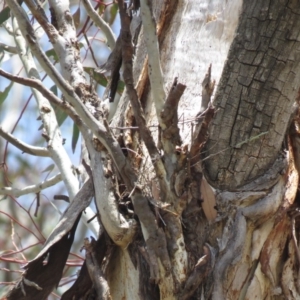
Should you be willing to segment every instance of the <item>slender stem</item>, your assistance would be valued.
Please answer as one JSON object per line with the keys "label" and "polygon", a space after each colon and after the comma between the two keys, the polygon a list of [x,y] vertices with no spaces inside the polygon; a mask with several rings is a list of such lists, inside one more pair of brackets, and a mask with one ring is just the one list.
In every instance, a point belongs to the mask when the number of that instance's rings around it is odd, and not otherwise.
{"label": "slender stem", "polygon": [[89,0],[83,0],[82,2],[88,14],[95,24],[97,26],[102,30],[105,35],[107,39],[107,46],[112,50],[113,50],[115,46],[116,40],[115,36],[109,25],[105,22],[93,7],[90,2]]}
{"label": "slender stem", "polygon": [[46,148],[42,147],[37,147],[33,146],[21,141],[8,132],[4,131],[0,125],[0,135],[13,145],[21,150],[26,153],[37,156],[49,157],[50,155],[49,151]]}
{"label": "slender stem", "polygon": [[31,193],[37,193],[47,188],[52,186],[61,181],[62,181],[62,177],[61,174],[58,174],[45,181],[43,181],[37,184],[25,187],[26,188],[19,189],[10,187],[6,187],[0,188],[0,195],[8,195],[12,196],[17,197]]}

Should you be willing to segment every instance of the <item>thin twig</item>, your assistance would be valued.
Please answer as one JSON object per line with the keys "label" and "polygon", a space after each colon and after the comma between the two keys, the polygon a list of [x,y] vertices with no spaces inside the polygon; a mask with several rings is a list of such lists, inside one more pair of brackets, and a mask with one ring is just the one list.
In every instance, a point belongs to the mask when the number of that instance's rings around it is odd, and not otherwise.
{"label": "thin twig", "polygon": [[87,13],[93,21],[95,24],[97,26],[102,30],[105,35],[107,39],[107,44],[108,46],[112,51],[115,46],[116,40],[115,36],[110,26],[103,20],[92,6],[89,0],[83,0],[82,2],[85,8]]}
{"label": "thin twig", "polygon": [[0,188],[0,195],[8,195],[12,196],[17,197],[31,193],[37,193],[47,188],[52,186],[61,181],[62,181],[62,177],[60,173],[56,175],[47,180],[34,185],[28,186],[22,189],[19,189],[10,187],[6,187]]}
{"label": "thin twig", "polygon": [[[1,136],[7,140],[9,142],[15,146],[19,149],[26,153],[37,156],[48,157],[50,156],[48,149],[42,147],[38,147],[32,146],[28,144],[21,141],[8,132],[4,131],[0,125],[0,136]],[[1,69],[0,71],[1,73]]]}
{"label": "thin twig", "polygon": [[83,35],[88,47],[87,51],[86,52],[87,54],[89,49],[90,50],[93,60],[96,66],[98,67],[97,59],[96,58],[94,54],[93,48],[92,48],[88,38],[85,32]]}
{"label": "thin twig", "polygon": [[1,42],[0,43],[0,47],[1,51],[2,49],[13,54],[17,54],[18,52],[17,48],[16,47],[7,45]]}
{"label": "thin twig", "polygon": [[40,208],[40,192],[36,193],[36,201],[37,199],[36,204],[36,209],[34,213],[34,216],[37,217],[39,206]]}

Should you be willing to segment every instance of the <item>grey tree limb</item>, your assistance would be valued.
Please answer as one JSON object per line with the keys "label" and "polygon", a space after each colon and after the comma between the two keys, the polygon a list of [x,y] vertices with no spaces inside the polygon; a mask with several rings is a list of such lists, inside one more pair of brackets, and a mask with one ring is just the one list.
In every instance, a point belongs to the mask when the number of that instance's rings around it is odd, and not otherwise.
{"label": "grey tree limb", "polygon": [[38,147],[30,145],[18,139],[8,132],[6,132],[0,125],[0,135],[10,143],[12,144],[19,149],[26,153],[36,156],[49,157],[50,155],[49,150],[43,147]]}

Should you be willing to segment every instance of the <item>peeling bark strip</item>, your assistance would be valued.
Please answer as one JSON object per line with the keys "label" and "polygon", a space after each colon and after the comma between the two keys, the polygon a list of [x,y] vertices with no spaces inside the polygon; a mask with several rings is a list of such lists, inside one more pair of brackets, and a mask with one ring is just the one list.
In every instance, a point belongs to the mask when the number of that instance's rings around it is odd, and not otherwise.
{"label": "peeling bark strip", "polygon": [[[179,155],[176,154],[176,147],[181,147],[181,140],[179,134],[177,109],[179,100],[186,87],[175,80],[169,96],[165,103],[164,82],[157,83],[153,79],[156,73],[155,69],[160,69],[159,56],[153,57],[151,61],[157,59],[156,68],[153,68],[153,73],[149,72],[151,86],[154,90],[160,84],[160,94],[152,94],[154,99],[152,99],[155,104],[159,123],[163,131],[160,137],[164,151],[164,162],[161,154],[158,150],[152,135],[146,123],[144,112],[137,92],[134,86],[132,66],[133,53],[130,30],[129,31],[130,18],[127,14],[122,0],[119,4],[122,28],[121,32],[123,65],[124,69],[123,75],[126,87],[126,91],[130,101],[136,122],[138,126],[140,135],[148,151],[160,188],[160,197],[162,201],[170,204],[169,211],[162,211],[161,216],[165,225],[165,228],[160,227],[148,205],[148,200],[143,194],[140,187],[136,184],[132,193],[133,206],[141,224],[143,235],[146,242],[150,265],[150,278],[159,285],[161,295],[162,299],[173,299],[180,287],[181,283],[185,280],[186,273],[187,258],[181,224],[180,215],[185,205],[186,199],[181,201],[173,192],[174,178],[176,183],[177,172],[186,164],[186,156],[183,149]],[[173,134],[168,133],[164,131],[168,128]],[[149,46],[148,48],[149,60],[150,60]]]}
{"label": "peeling bark strip", "polygon": [[[205,170],[209,181],[213,186],[232,190],[262,175],[273,163],[280,151],[292,111],[293,104],[299,88],[300,60],[299,49],[300,45],[299,30],[300,21],[299,16],[300,10],[298,1],[244,1],[236,36],[231,46],[214,102],[216,112],[209,131],[209,138],[202,155],[206,158],[213,154],[219,153],[205,161]],[[267,134],[259,135],[266,132]]]}
{"label": "peeling bark strip", "polygon": [[[179,131],[178,122],[178,105],[181,97],[186,87],[186,86],[182,84],[177,82],[177,78],[175,78],[173,83],[169,94],[164,104],[163,109],[161,113],[161,117],[162,121],[166,128],[162,133],[164,138],[169,140],[173,143],[173,147],[181,145],[181,139]],[[172,151],[174,153],[174,147]]]}
{"label": "peeling bark strip", "polygon": [[212,249],[207,245],[203,246],[203,251],[204,255],[199,259],[194,268],[192,272],[186,282],[185,285],[184,289],[180,297],[183,300],[187,300],[191,298],[197,289],[208,274],[213,268],[214,266],[214,253],[212,253]]}
{"label": "peeling bark strip", "polygon": [[122,5],[121,1],[119,5],[121,20],[122,28],[121,32],[122,48],[122,55],[124,67],[123,75],[127,91],[134,114],[136,121],[138,125],[141,136],[145,144],[153,162],[157,175],[161,178],[165,178],[165,169],[161,160],[160,155],[150,131],[146,124],[146,122],[143,110],[133,83],[132,63],[133,51],[131,35],[130,30],[130,18],[127,14]]}
{"label": "peeling bark strip", "polygon": [[85,239],[84,246],[84,247],[86,251],[86,265],[95,290],[98,298],[104,300],[111,300],[110,291],[109,292],[109,287],[105,278],[104,273],[101,267],[101,261],[99,265],[97,258],[96,246],[96,242],[93,238],[90,243],[88,239]]}
{"label": "peeling bark strip", "polygon": [[[293,90],[289,95],[288,90],[296,81],[289,72],[298,71],[298,64],[291,66],[296,40],[287,29],[298,24],[287,4],[270,4],[265,11],[262,7],[266,4],[245,3],[238,33],[231,50],[216,97],[216,109],[209,103],[213,92],[216,65],[212,56],[203,51],[210,61],[195,58],[194,52],[200,52],[197,34],[213,48],[226,48],[226,56],[232,33],[223,33],[236,16],[222,17],[239,5],[236,0],[196,0],[192,1],[152,0],[153,10],[148,10],[148,17],[155,13],[158,27],[152,18],[152,35],[143,27],[134,57],[132,47],[130,10],[124,9],[124,1],[119,0],[122,28],[120,39],[123,45],[115,50],[105,67],[115,70],[116,78],[122,55],[126,91],[122,100],[127,105],[129,96],[131,103],[126,111],[119,108],[126,127],[125,137],[115,138],[107,122],[96,111],[93,115],[86,105],[100,102],[80,72],[81,66],[76,37],[66,2],[62,1],[61,9],[53,9],[57,31],[42,14],[39,19],[50,38],[50,28],[57,36],[56,46],[63,71],[72,68],[67,77],[63,79],[44,54],[37,41],[30,23],[25,19],[21,27],[28,27],[27,39],[36,56],[64,94],[64,102],[48,91],[38,79],[27,79],[9,75],[2,75],[33,87],[64,109],[77,123],[89,152],[84,161],[91,164],[90,178],[77,195],[39,254],[28,266],[26,274],[14,288],[15,299],[45,299],[60,278],[74,234],[73,230],[80,213],[89,202],[92,195],[94,182],[96,203],[104,232],[97,242],[85,242],[86,260],[74,285],[62,295],[62,300],[99,299],[187,300],[254,299],[300,299],[299,261],[300,257],[296,232],[299,228],[299,210],[286,214],[292,207],[298,189],[299,151],[299,120],[295,120],[290,131],[288,152],[278,155],[281,143],[276,135],[284,136],[291,110]],[[160,83],[161,93],[176,75],[184,85],[175,79],[168,96],[161,98],[157,115],[149,107],[153,105],[155,84],[153,61],[158,68],[161,63],[164,77]],[[232,192],[225,189],[216,192],[203,180],[200,156],[208,149],[204,162],[211,177],[215,170],[216,179],[210,178],[218,187],[236,190]],[[144,53],[142,41],[148,35],[163,50],[153,59],[149,45]],[[182,105],[194,109],[187,121],[178,122]],[[149,124],[160,116],[158,142]],[[190,124],[190,119],[195,121],[188,133],[188,139],[178,123]],[[258,169],[246,169],[251,163],[241,160],[245,155],[251,156]],[[25,0],[32,5],[33,15],[38,14],[38,8],[34,0]],[[201,111],[195,116],[195,107],[200,108],[201,81],[203,75]],[[41,110],[46,116],[50,114],[50,106],[41,105]],[[203,149],[209,133],[210,147]],[[135,86],[139,72],[144,72],[140,77],[137,90]],[[222,167],[226,174],[223,178],[218,173]],[[53,8],[60,1],[49,0]],[[287,81],[279,88],[283,75]],[[116,67],[110,67],[111,59],[115,60]],[[277,39],[285,43],[281,49]],[[66,49],[70,59],[63,57]],[[149,68],[147,64],[146,51],[149,55]],[[192,145],[181,144],[187,139]],[[95,148],[91,140],[100,143]],[[178,4],[175,18],[170,22]],[[13,6],[14,0],[5,0]],[[43,263],[48,254],[48,264]],[[225,43],[215,44],[216,39]],[[256,30],[260,22],[262,30]],[[141,17],[146,18],[141,8]],[[166,36],[167,26],[171,29]],[[271,55],[275,56],[273,66]],[[137,129],[132,135],[131,129]],[[248,17],[249,12],[255,16]]]}
{"label": "peeling bark strip", "polygon": [[[93,286],[93,282],[90,277],[88,271],[87,262],[85,261],[80,270],[78,277],[70,289],[65,292],[62,296],[61,300],[75,300],[84,299],[94,292]],[[102,263],[107,251],[108,246],[106,240],[107,237],[106,234],[102,233],[96,242],[93,242],[92,249],[96,254],[94,258],[97,262],[98,266],[102,266]]]}
{"label": "peeling bark strip", "polygon": [[[163,281],[163,279],[169,283],[165,288],[164,292],[168,295],[173,295],[173,279],[170,273],[171,265],[169,255],[167,251],[166,239],[165,234],[161,228],[158,228],[154,215],[150,209],[146,198],[139,187],[135,185],[131,191],[133,204],[137,215],[141,223],[142,232],[147,245],[150,263],[151,279],[158,283]],[[131,43],[131,36],[129,27],[130,23],[130,19],[126,11],[123,1],[119,1],[119,6],[122,30],[121,29],[122,51],[122,57],[124,65],[124,70],[123,75],[126,87],[134,113],[135,118],[139,127],[139,131],[142,138],[152,159],[152,162],[155,169],[156,173],[160,180],[160,186],[165,192],[169,191],[167,184],[165,182],[165,169],[159,153],[149,129],[146,125],[144,114],[142,107],[133,84],[132,63],[133,51]]]}
{"label": "peeling bark strip", "polygon": [[[70,249],[73,243],[75,233],[79,219],[77,218],[76,222],[69,233],[65,235],[56,243],[51,246],[44,254],[28,264],[28,267],[19,283],[15,286],[7,296],[6,300],[43,300],[48,298],[48,296],[58,284],[62,276],[63,270],[69,254]],[[47,264],[43,263],[45,259],[47,259]]]}
{"label": "peeling bark strip", "polygon": [[[81,213],[90,203],[91,199],[94,194],[92,181],[90,178],[83,186],[73,200],[73,201],[64,214],[62,218],[45,243],[43,248],[34,260],[30,261],[25,268],[26,270],[21,281],[14,288],[7,297],[8,300],[22,299],[23,300],[41,300],[46,299],[51,292],[58,284],[61,278],[64,267],[69,254],[70,249],[73,243],[74,236]],[[36,284],[43,289],[37,290],[35,287],[26,285],[26,280]],[[19,288],[22,284],[24,286],[23,291]],[[47,264],[43,263],[45,259],[47,259]],[[25,289],[26,296],[24,293]]]}

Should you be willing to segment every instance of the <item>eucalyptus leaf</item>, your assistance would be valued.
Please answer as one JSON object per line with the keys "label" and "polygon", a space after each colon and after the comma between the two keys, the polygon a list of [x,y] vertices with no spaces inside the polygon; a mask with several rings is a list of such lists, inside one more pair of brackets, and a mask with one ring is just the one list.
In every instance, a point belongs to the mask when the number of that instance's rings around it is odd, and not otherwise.
{"label": "eucalyptus leaf", "polygon": [[110,11],[110,16],[109,23],[111,26],[114,22],[116,18],[118,11],[118,4],[113,4]]}
{"label": "eucalyptus leaf", "polygon": [[57,96],[58,94],[58,90],[56,85],[54,85],[49,89]]}
{"label": "eucalyptus leaf", "polygon": [[76,29],[78,29],[80,25],[80,14],[81,16],[80,5],[74,14],[73,13],[73,18],[74,24]]}
{"label": "eucalyptus leaf", "polygon": [[74,122],[73,127],[72,143],[72,149],[73,153],[75,152],[77,143],[79,138],[79,133],[80,133],[78,128],[76,124]]}
{"label": "eucalyptus leaf", "polygon": [[[96,82],[102,86],[106,87],[108,83],[108,80],[105,75],[99,72],[95,71],[95,68],[89,67],[84,67],[84,71],[88,73],[89,74],[91,74],[93,78]],[[119,94],[123,94],[122,93],[125,87],[125,83],[123,81],[119,80],[117,90]]]}
{"label": "eucalyptus leaf", "polygon": [[43,170],[42,173],[49,172],[53,170],[55,166],[54,164],[51,164]]}
{"label": "eucalyptus leaf", "polygon": [[[56,118],[59,126],[61,126],[64,122],[68,116],[65,112],[55,105],[51,104],[53,108],[56,115]],[[58,94],[58,90],[56,85],[53,85],[50,89],[57,97]]]}
{"label": "eucalyptus leaf", "polygon": [[106,87],[108,82],[107,77],[106,79],[105,75],[101,74],[102,73],[95,72],[95,68],[88,67],[84,67],[84,71],[91,75],[92,75],[93,79],[99,84],[102,86]]}
{"label": "eucalyptus leaf", "polygon": [[0,107],[6,99],[12,87],[14,82],[12,80],[9,85],[5,88],[3,92],[1,90],[0,93]]}
{"label": "eucalyptus leaf", "polygon": [[[6,21],[10,18],[10,9],[9,7],[5,7],[0,13],[0,26]],[[19,1],[21,0],[18,1],[19,5],[22,5],[23,1]]]}
{"label": "eucalyptus leaf", "polygon": [[8,7],[4,8],[0,13],[0,25],[1,25],[10,18],[10,8]]}
{"label": "eucalyptus leaf", "polygon": [[50,58],[51,57],[54,59],[52,60],[58,61],[58,57],[54,49],[53,48],[49,50],[44,53]]}

